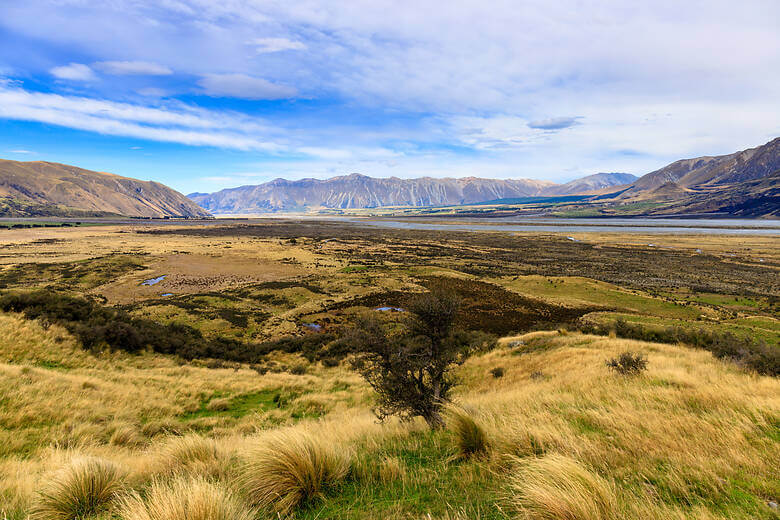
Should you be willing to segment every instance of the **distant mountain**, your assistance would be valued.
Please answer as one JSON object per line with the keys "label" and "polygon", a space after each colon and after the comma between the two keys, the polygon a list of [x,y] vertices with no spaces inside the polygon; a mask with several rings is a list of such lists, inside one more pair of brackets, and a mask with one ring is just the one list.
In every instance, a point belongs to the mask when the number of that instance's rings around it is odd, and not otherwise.
{"label": "distant mountain", "polygon": [[306,179],[291,181],[279,179],[259,185],[227,189],[211,194],[192,193],[188,196],[203,208],[217,214],[270,212],[281,211],[301,211],[320,208],[346,209],[397,206],[435,206],[469,204],[498,199],[540,195],[545,188],[555,185],[551,182],[522,179],[483,179],[474,177],[460,178],[433,178],[427,177],[414,179],[386,178],[374,178],[356,173],[324,180]]}
{"label": "distant mountain", "polygon": [[160,183],[129,178],[107,173],[92,171],[62,164],[46,162],[24,162],[0,160],[0,216],[85,216],[118,215],[138,217],[210,217],[209,213],[178,192]]}
{"label": "distant mountain", "polygon": [[633,182],[637,178],[631,175],[618,173],[601,173],[559,185],[551,182],[523,179],[443,178],[426,177],[414,179],[386,178],[374,178],[358,174],[336,177],[324,180],[308,179],[293,181],[279,179],[260,185],[226,189],[212,194],[194,193],[187,196],[213,213],[224,214],[257,213],[283,211],[303,211],[322,208],[345,209],[403,206],[419,207],[475,204],[489,201],[537,196],[548,196],[592,191],[615,185]]}
{"label": "distant mountain", "polygon": [[638,180],[638,177],[625,173],[597,173],[568,182],[564,184],[552,186],[543,190],[543,195],[568,195],[588,193],[608,188],[630,184]]}

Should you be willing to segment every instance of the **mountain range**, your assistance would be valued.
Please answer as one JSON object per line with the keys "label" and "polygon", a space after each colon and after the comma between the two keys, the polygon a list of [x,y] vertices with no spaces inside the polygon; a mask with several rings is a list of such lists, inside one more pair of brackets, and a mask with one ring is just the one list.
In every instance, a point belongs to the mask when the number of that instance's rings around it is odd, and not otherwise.
{"label": "mountain range", "polygon": [[753,217],[780,217],[780,137],[763,145],[731,154],[679,160],[639,178],[626,173],[598,173],[563,184],[527,179],[441,178],[374,178],[356,173],[327,179],[276,180],[259,185],[225,189],[211,194],[193,193],[186,197],[165,185],[51,162],[24,162],[0,160],[0,216],[11,217],[40,216],[105,216],[210,218],[212,214],[244,214],[332,209],[450,206],[481,204],[514,204],[530,200],[564,201],[568,204],[595,207],[604,214],[632,205],[646,215],[713,214]]}
{"label": "mountain range", "polygon": [[57,163],[45,162],[25,162],[0,160],[0,216],[14,217],[37,216],[70,216],[79,217],[117,215],[154,218],[173,217],[202,218],[211,216],[208,212],[178,192],[160,183],[149,181],[144,181],[102,172],[97,172]]}
{"label": "mountain range", "polygon": [[194,193],[187,196],[203,207],[216,214],[260,213],[282,211],[303,211],[322,208],[346,209],[406,206],[416,207],[466,205],[495,200],[530,197],[568,195],[595,191],[614,186],[628,184],[636,180],[635,176],[623,173],[601,173],[585,177],[563,184],[527,179],[487,179],[475,177],[457,178],[435,178],[427,177],[410,179],[392,178],[374,178],[355,173],[323,180],[310,178],[293,181],[278,179],[263,184],[222,190],[212,194]]}

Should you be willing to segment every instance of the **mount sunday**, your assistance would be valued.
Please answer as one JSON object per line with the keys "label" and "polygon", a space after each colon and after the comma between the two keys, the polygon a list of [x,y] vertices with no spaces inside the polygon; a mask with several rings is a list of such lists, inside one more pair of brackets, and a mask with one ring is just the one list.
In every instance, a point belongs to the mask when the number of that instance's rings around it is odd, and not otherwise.
{"label": "mount sunday", "polygon": [[312,209],[348,209],[405,206],[417,207],[473,204],[497,200],[541,196],[557,196],[594,191],[634,182],[638,177],[623,173],[599,173],[563,184],[527,179],[486,179],[473,177],[459,178],[433,178],[427,177],[414,179],[386,178],[374,178],[354,173],[350,175],[321,180],[312,178],[293,181],[281,179],[258,185],[226,189],[211,194],[193,193],[187,196],[206,210],[216,214],[244,214],[291,211],[304,211]]}

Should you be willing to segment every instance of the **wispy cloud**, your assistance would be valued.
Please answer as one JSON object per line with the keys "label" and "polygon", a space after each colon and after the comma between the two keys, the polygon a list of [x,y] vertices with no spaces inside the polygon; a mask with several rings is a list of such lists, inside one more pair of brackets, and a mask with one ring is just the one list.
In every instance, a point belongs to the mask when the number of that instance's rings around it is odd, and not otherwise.
{"label": "wispy cloud", "polygon": [[18,154],[34,154],[35,152],[29,150],[21,149],[18,149],[14,150],[10,150],[9,153]]}
{"label": "wispy cloud", "polygon": [[117,75],[138,75],[163,76],[172,74],[174,72],[169,68],[152,62],[142,61],[104,61],[94,63],[93,66],[99,70],[108,74]]}
{"label": "wispy cloud", "polygon": [[237,114],[215,112],[180,104],[169,107],[149,107],[82,97],[33,92],[18,88],[0,87],[0,118],[35,121],[104,134],[199,146],[211,146],[244,150],[275,151],[283,147],[262,136],[273,132],[273,128],[258,120]]}
{"label": "wispy cloud", "polygon": [[198,85],[202,88],[207,95],[214,97],[229,97],[253,100],[259,100],[263,99],[270,100],[290,98],[297,94],[297,90],[292,87],[276,84],[262,78],[254,77],[243,74],[208,74],[198,81]]}
{"label": "wispy cloud", "polygon": [[75,81],[92,81],[97,79],[92,69],[88,65],[77,63],[72,63],[62,66],[58,66],[50,69],[50,73],[54,76],[59,79]]}
{"label": "wispy cloud", "polygon": [[275,37],[273,38],[258,38],[248,41],[247,44],[253,46],[259,54],[294,50],[298,51],[307,49],[307,46],[302,42],[280,37]]}

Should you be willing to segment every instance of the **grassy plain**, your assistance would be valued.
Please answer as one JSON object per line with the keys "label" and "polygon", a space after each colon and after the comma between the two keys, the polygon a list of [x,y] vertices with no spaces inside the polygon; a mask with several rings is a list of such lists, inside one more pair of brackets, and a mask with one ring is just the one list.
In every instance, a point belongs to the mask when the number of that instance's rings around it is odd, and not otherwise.
{"label": "grassy plain", "polygon": [[[648,327],[682,326],[758,338],[779,349],[780,248],[776,237],[652,236],[578,233],[576,243],[561,235],[403,231],[325,222],[267,221],[156,227],[145,225],[0,230],[0,285],[6,293],[36,289],[87,297],[145,319],[197,328],[206,338],[229,337],[248,345],[283,345],[253,365],[222,359],[183,359],[170,355],[83,350],[79,338],[60,325],[9,313],[0,315],[0,519],[46,518],[45,490],[90,456],[118,469],[120,491],[84,518],[160,519],[196,518],[202,503],[222,504],[201,518],[274,518],[278,514],[299,518],[555,518],[778,518],[770,503],[780,499],[780,381],[691,347],[581,334],[575,330],[583,322],[609,323],[619,318]],[[422,422],[377,424],[371,412],[373,394],[345,360],[324,360],[296,350],[294,337],[324,344],[361,312],[373,312],[393,322],[404,312],[372,310],[381,307],[403,308],[407,295],[439,286],[451,287],[464,299],[460,325],[504,337],[495,350],[476,356],[457,369],[460,382],[448,429],[430,432]],[[278,467],[287,445],[312,455],[311,470],[326,477],[322,486],[297,490],[289,508],[276,508],[282,501],[262,499],[286,475]],[[611,374],[604,361],[626,349],[646,354],[650,369],[635,378]],[[458,412],[480,431],[484,446],[474,453],[462,453],[464,431]],[[175,504],[162,513],[155,509],[155,500]],[[165,275],[154,286],[141,283]]]}

